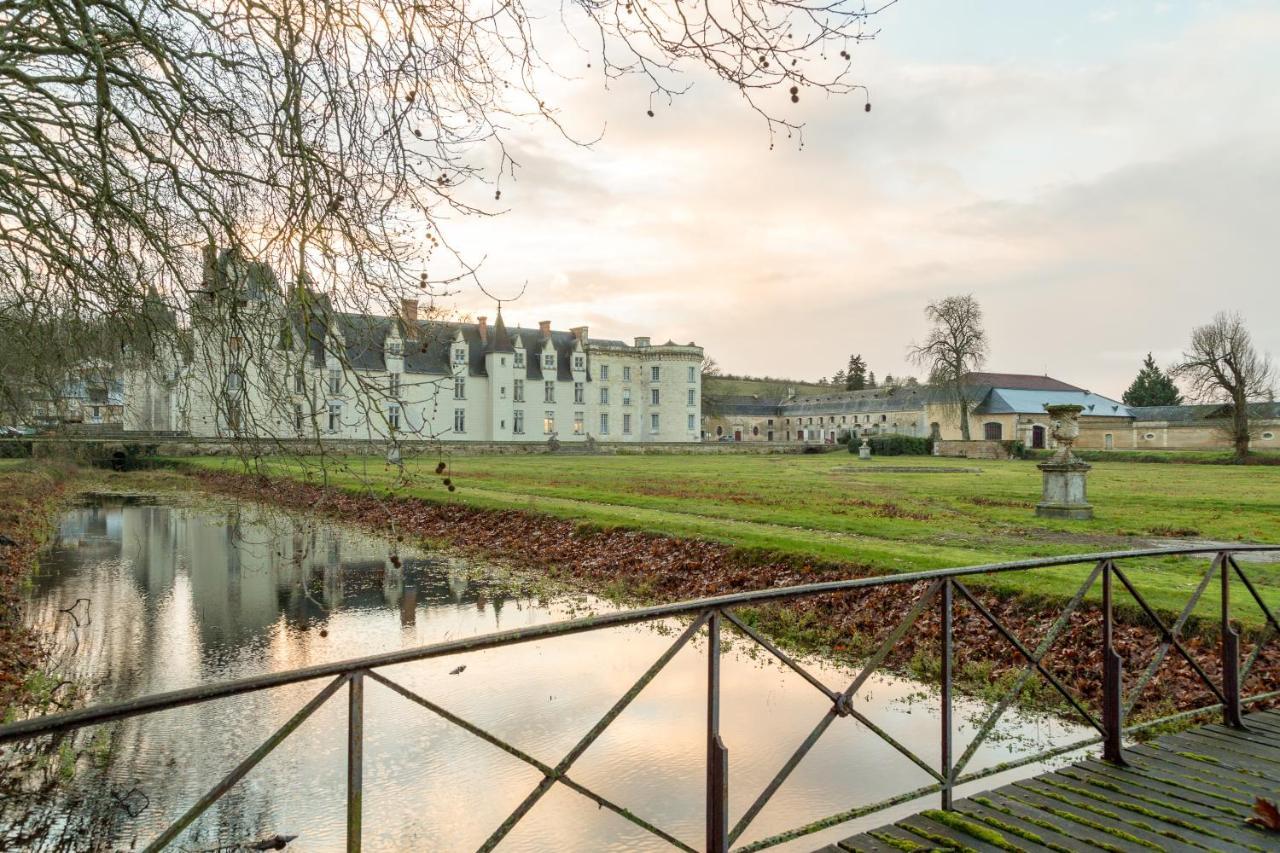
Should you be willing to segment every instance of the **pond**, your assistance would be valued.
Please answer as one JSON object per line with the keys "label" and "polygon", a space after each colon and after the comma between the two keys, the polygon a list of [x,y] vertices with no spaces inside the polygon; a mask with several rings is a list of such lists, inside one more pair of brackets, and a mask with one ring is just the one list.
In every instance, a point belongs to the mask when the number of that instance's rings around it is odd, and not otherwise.
{"label": "pond", "polygon": [[[393,561],[391,544],[364,532],[258,507],[96,497],[67,512],[29,593],[28,620],[56,639],[63,675],[87,687],[89,702],[98,703],[569,618],[613,607],[602,599],[544,592],[519,575],[473,559],[401,548]],[[0,812],[0,842],[32,831],[43,839],[22,842],[35,849],[118,849],[144,846],[320,690],[323,680],[128,719],[81,733],[58,795],[49,794],[40,815]],[[555,764],[666,649],[683,625],[671,621],[581,634],[386,668],[382,673],[549,764]],[[542,779],[535,769],[374,682],[365,682],[364,850],[475,850]],[[572,777],[697,848],[703,845],[706,643],[702,637],[685,647],[574,766]],[[182,850],[205,850],[280,834],[297,836],[288,850],[324,851],[344,849],[347,697],[340,691],[200,819],[178,842]],[[829,702],[795,674],[727,631],[722,670],[722,736],[730,753],[730,822],[737,819],[826,712]],[[930,783],[931,778],[854,720],[838,719],[742,837],[743,843]],[[500,851],[664,850],[667,844],[567,788],[556,784],[499,846]],[[907,679],[873,677],[855,696],[855,706],[890,734],[927,756],[936,756],[939,724],[936,696]],[[1088,734],[1047,716],[1008,715],[971,764],[973,770]],[[829,829],[776,849],[808,850],[936,802],[932,799]],[[957,704],[956,756],[962,752],[984,707],[963,702]],[[810,660],[814,675],[840,690],[858,673],[849,667]]]}

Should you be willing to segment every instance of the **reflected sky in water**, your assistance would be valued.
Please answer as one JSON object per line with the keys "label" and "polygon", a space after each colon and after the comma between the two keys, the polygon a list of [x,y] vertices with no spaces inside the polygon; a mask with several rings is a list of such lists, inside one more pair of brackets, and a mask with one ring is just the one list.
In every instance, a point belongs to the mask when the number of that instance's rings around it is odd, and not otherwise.
{"label": "reflected sky in water", "polygon": [[[30,595],[29,619],[43,630],[57,631],[75,676],[92,685],[92,701],[100,702],[553,621],[610,606],[589,598],[542,600],[502,573],[475,561],[403,549],[395,566],[387,542],[355,531],[251,507],[201,508],[99,501],[67,512]],[[588,633],[383,669],[383,673],[550,764],[555,764],[672,642],[682,625],[669,622]],[[365,850],[475,850],[537,784],[539,772],[375,683],[365,682]],[[104,770],[83,769],[75,784],[101,792],[143,791],[150,802],[135,819],[119,810],[116,837],[95,839],[103,850],[149,840],[231,769],[324,685],[313,682],[122,721],[110,727],[114,748]],[[704,787],[706,642],[701,636],[682,651],[573,767],[571,777],[700,848]],[[191,850],[282,833],[299,836],[289,850],[326,851],[344,848],[347,698],[340,692],[207,813],[180,842]],[[730,754],[730,822],[735,821],[828,709],[828,701],[811,686],[726,632],[722,693],[722,733]],[[926,784],[930,777],[847,717],[836,722],[742,837],[751,840]],[[555,786],[504,841],[499,850],[665,850],[665,843],[562,786]],[[892,735],[932,757],[938,738],[937,701],[906,680],[878,677],[856,696],[857,707]],[[1048,719],[1009,718],[1000,738],[979,750],[973,768],[1085,733]],[[889,818],[887,812],[777,849],[808,850]],[[814,663],[813,671],[832,687],[845,687],[856,672]],[[973,731],[976,705],[958,712],[957,756]],[[85,623],[75,632],[65,607]]]}

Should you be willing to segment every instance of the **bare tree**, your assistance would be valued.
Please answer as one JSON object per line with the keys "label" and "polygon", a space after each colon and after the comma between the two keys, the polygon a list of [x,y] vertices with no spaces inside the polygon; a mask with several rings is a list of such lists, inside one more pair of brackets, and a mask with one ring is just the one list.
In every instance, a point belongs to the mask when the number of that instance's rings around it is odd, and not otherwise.
{"label": "bare tree", "polygon": [[[533,120],[571,137],[538,82],[560,72],[539,46],[555,45],[576,71],[584,57],[605,82],[631,75],[650,87],[647,110],[683,92],[682,71],[702,67],[729,84],[764,119],[770,135],[800,130],[773,90],[801,94],[864,92],[848,75],[853,44],[875,36],[864,0],[800,5],[789,0],[738,0],[730,4],[578,0],[560,7],[519,0],[494,5],[398,0],[13,0],[0,3],[0,338],[31,328],[31,317],[109,318],[136,328],[130,339],[173,337],[160,347],[176,352],[207,289],[201,249],[216,246],[273,271],[280,296],[297,316],[348,311],[383,313],[403,297],[437,299],[474,274],[474,264],[453,255],[439,224],[451,214],[497,214],[504,182],[516,176],[518,163],[506,144],[507,129]],[[210,380],[220,393],[262,342],[246,337]],[[152,324],[144,307],[152,286],[176,320]],[[226,313],[205,312],[204,322],[228,321],[241,300],[233,293]]]}
{"label": "bare tree", "polygon": [[703,377],[716,377],[722,375],[722,371],[717,361],[710,356],[704,356],[701,366],[700,372]]}
{"label": "bare tree", "polygon": [[1242,319],[1238,314],[1219,312],[1210,323],[1193,329],[1190,348],[1171,370],[1173,375],[1184,380],[1192,397],[1204,401],[1218,401],[1225,404],[1230,420],[1229,432],[1237,461],[1244,461],[1249,453],[1251,437],[1250,422],[1250,401],[1270,400],[1274,394],[1275,371],[1269,356],[1256,350]]}
{"label": "bare tree", "polygon": [[910,346],[908,358],[915,364],[928,370],[930,383],[942,388],[956,407],[963,440],[970,440],[968,409],[970,404],[965,394],[964,378],[969,372],[979,369],[986,360],[988,344],[982,321],[982,309],[972,295],[949,296],[928,304],[924,313],[933,325],[924,343]]}

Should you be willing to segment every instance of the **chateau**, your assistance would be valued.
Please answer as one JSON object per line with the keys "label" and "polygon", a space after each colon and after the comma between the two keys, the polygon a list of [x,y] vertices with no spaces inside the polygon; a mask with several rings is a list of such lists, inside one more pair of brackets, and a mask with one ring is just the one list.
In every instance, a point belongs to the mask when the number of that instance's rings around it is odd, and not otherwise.
{"label": "chateau", "polygon": [[386,439],[498,442],[544,442],[553,437],[562,442],[693,442],[701,440],[701,348],[693,344],[591,339],[586,325],[560,332],[543,320],[536,329],[507,328],[500,307],[492,323],[480,316],[474,324],[421,319],[416,300],[402,300],[393,316],[336,311],[326,296],[307,290],[282,299],[270,271],[258,264],[244,265],[226,251],[208,262],[205,285],[193,309],[188,352],[127,378],[125,430],[172,430],[198,437]]}

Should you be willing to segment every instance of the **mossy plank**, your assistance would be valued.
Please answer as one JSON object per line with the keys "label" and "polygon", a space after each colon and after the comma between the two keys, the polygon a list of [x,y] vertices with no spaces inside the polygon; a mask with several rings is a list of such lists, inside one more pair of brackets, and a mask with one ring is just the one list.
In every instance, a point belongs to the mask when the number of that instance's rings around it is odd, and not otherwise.
{"label": "mossy plank", "polygon": [[1176,828],[1161,823],[1148,816],[1128,811],[1118,804],[1101,802],[1095,799],[1057,788],[1041,780],[1033,779],[1014,783],[1021,790],[1049,801],[1049,807],[1065,809],[1102,825],[1108,829],[1127,834],[1153,845],[1153,849],[1170,851],[1174,853],[1194,853],[1203,849],[1177,834]]}
{"label": "mossy plank", "polygon": [[[1016,835],[1016,844],[1032,851],[1053,851],[1059,853],[1076,849],[1079,843],[1076,838],[1046,827],[1030,823],[1016,815],[999,811],[969,799],[955,802],[955,809],[971,819],[985,822],[997,828],[1004,826],[1020,831],[1021,835],[1006,830],[1006,837]],[[1039,839],[1040,843],[1030,839],[1028,835]]]}
{"label": "mossy plank", "polygon": [[964,831],[930,819],[922,815],[915,815],[897,822],[898,827],[918,835],[924,840],[940,846],[949,842],[958,850],[976,851],[974,853],[1003,853],[1001,848],[987,843]]}
{"label": "mossy plank", "polygon": [[1078,846],[1127,853],[1149,853],[1150,848],[1123,840],[1087,825],[1081,824],[1055,813],[1044,811],[1035,804],[1007,796],[999,790],[985,796],[998,806],[1036,825],[1045,825],[1062,834],[1075,838]]}

